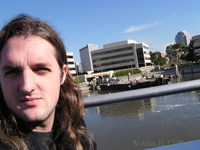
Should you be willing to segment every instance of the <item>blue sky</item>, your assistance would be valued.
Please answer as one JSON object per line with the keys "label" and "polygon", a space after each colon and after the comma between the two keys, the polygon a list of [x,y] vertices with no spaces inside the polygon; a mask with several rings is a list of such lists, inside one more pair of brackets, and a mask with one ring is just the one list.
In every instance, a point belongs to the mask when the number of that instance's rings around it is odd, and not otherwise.
{"label": "blue sky", "polygon": [[62,38],[64,42],[67,51],[73,52],[74,54],[75,62],[80,61],[79,49],[91,43],[97,44],[100,49],[105,44],[131,39],[132,39],[138,42],[146,42],[150,47],[150,51],[165,51],[166,46],[174,42],[174,38],[178,31],[184,30],[189,32],[192,36],[200,34],[200,1],[198,0],[153,0],[75,0],[36,0],[32,1],[22,0],[9,0],[11,1],[2,0],[0,6],[0,28],[8,22],[12,18],[21,13],[25,13],[44,20],[56,29]]}

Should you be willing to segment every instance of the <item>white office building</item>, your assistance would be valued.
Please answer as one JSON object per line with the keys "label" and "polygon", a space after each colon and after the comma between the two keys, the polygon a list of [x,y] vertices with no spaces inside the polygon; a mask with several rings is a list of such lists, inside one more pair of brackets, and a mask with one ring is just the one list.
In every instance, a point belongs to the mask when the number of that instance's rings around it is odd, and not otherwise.
{"label": "white office building", "polygon": [[66,52],[67,57],[67,61],[68,69],[71,75],[76,75],[76,70],[74,61],[74,57],[73,52]]}
{"label": "white office building", "polygon": [[141,42],[142,43],[136,43],[136,49],[137,53],[136,53],[137,55],[139,69],[141,67],[144,67],[152,65],[150,54],[149,46],[145,43]]}
{"label": "white office building", "polygon": [[98,49],[97,45],[93,44],[89,44],[79,50],[80,56],[82,67],[83,72],[89,72],[87,71],[92,72],[93,72],[93,66],[92,62],[91,53],[93,50],[97,50]]}
{"label": "white office building", "polygon": [[124,41],[114,43],[103,45],[103,49],[95,50],[94,49],[91,53],[93,66],[94,72],[102,72],[112,70],[120,70],[124,69],[137,68],[149,66],[151,65],[150,53],[148,44],[142,43],[137,43],[136,41],[132,40],[128,40]]}
{"label": "white office building", "polygon": [[191,42],[192,46],[194,49],[195,60],[198,56],[198,60],[200,57],[200,35],[195,35],[197,36],[193,36]]}
{"label": "white office building", "polygon": [[75,64],[76,68],[76,72],[81,73],[83,73],[82,66],[82,64],[80,62],[76,62]]}
{"label": "white office building", "polygon": [[189,45],[191,37],[189,33],[185,31],[182,31],[178,32],[175,38],[176,45],[177,43],[181,43],[186,46]]}

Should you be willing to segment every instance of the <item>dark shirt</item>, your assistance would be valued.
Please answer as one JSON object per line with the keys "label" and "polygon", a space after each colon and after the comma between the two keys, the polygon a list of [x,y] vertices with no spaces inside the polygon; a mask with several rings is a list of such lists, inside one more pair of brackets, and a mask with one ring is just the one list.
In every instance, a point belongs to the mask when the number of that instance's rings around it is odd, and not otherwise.
{"label": "dark shirt", "polygon": [[[51,132],[44,133],[42,132],[30,132],[27,137],[27,139],[29,143],[29,150],[56,150],[56,147],[52,140],[51,136]],[[84,139],[82,142],[84,149],[85,150],[89,150],[88,145],[88,144],[84,142]],[[94,141],[94,150],[96,150],[97,149],[96,144]]]}
{"label": "dark shirt", "polygon": [[51,132],[44,133],[42,132],[30,132],[27,137],[27,140],[29,144],[29,149],[32,150],[56,150],[56,147],[52,140],[51,136]]}
{"label": "dark shirt", "polygon": [[[26,139],[27,143],[29,146],[29,150],[57,150],[56,147],[55,143],[52,141],[51,132],[44,133],[42,132],[31,132],[27,135]],[[9,150],[11,149],[7,147],[9,146],[4,145],[1,141],[0,143],[0,150]],[[89,150],[89,146],[88,143],[87,143],[83,140],[81,140],[83,145],[83,149],[85,150]],[[97,147],[95,141],[94,144],[94,150],[97,150]]]}

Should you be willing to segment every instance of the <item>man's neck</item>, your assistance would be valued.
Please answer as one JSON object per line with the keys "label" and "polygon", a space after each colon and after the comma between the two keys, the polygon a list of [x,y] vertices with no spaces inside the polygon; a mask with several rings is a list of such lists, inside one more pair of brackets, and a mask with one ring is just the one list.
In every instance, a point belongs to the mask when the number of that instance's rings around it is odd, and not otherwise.
{"label": "man's neck", "polygon": [[42,121],[35,122],[29,123],[27,123],[27,127],[29,128],[30,126],[31,131],[38,132],[48,132],[52,131],[53,126],[55,117],[55,113],[54,115],[55,112],[53,112],[46,120]]}
{"label": "man's neck", "polygon": [[18,123],[22,124],[20,125],[24,131],[24,129],[26,130],[27,128],[27,131],[40,132],[48,132],[52,131],[54,120],[39,121],[33,122],[27,122],[23,121],[20,119],[19,118]]}
{"label": "man's neck", "polygon": [[52,126],[47,125],[49,126],[41,125],[42,124],[38,125],[32,128],[32,131],[37,132],[50,132],[52,130]]}

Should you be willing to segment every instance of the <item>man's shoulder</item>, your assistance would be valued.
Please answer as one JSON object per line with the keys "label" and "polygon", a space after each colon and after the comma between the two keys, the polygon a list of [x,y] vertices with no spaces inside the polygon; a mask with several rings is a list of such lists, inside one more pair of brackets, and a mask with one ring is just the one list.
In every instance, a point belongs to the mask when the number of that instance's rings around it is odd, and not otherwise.
{"label": "man's shoulder", "polygon": [[8,146],[1,141],[0,142],[0,150],[10,150],[12,149],[8,147],[10,146]]}

